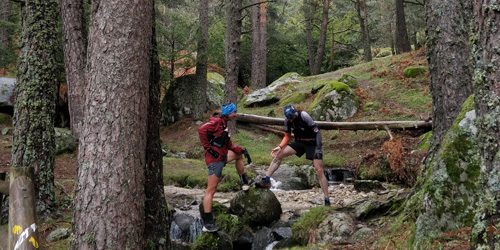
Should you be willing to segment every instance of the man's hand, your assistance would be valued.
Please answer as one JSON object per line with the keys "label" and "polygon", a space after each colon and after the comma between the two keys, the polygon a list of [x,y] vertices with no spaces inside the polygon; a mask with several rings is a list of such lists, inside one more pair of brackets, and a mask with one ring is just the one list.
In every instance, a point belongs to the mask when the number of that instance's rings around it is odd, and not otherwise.
{"label": "man's hand", "polygon": [[279,146],[275,148],[271,151],[271,156],[272,158],[276,158],[279,153],[281,152],[282,148]]}
{"label": "man's hand", "polygon": [[214,159],[218,159],[219,157],[219,153],[216,151],[210,148],[210,149],[207,150],[207,152],[211,154]]}
{"label": "man's hand", "polygon": [[248,164],[252,164],[250,163],[252,162],[249,154],[247,150],[245,149],[247,148],[243,148],[242,153],[247,159]]}

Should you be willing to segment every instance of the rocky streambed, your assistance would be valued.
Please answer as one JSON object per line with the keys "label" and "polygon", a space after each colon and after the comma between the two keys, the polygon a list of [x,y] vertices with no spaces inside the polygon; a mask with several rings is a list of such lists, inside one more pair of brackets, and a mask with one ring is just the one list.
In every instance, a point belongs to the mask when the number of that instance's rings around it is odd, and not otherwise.
{"label": "rocky streambed", "polygon": [[[369,182],[345,183],[330,183],[328,189],[332,205],[338,211],[328,217],[319,227],[310,240],[319,244],[331,244],[337,242],[355,242],[361,240],[368,234],[372,232],[369,221],[371,217],[386,213],[406,197],[407,190],[400,188],[390,187],[386,184],[367,181]],[[288,244],[292,236],[291,225],[295,222],[306,212],[315,207],[323,206],[323,194],[319,188],[300,190],[289,190],[271,189],[281,205],[283,212],[279,221],[273,224],[252,229],[245,233],[237,239],[232,238],[232,245],[229,249],[272,249],[274,245],[284,242]],[[197,236],[201,234],[201,221],[199,217],[199,206],[204,194],[205,189],[189,189],[172,186],[165,186],[166,200],[175,207],[175,211],[171,228],[171,237],[178,245],[178,249],[189,249]],[[214,201],[230,208],[231,201],[239,192],[233,192],[225,193],[217,192],[214,197]],[[274,184],[279,186],[279,182]]]}

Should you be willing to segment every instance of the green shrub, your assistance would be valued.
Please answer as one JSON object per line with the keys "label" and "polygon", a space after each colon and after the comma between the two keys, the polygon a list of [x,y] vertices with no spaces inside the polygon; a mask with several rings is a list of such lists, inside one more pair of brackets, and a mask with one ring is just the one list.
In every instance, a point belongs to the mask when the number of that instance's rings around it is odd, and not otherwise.
{"label": "green shrub", "polygon": [[315,230],[319,225],[334,209],[333,207],[320,206],[312,209],[308,212],[302,215],[302,217],[297,222],[293,224],[292,229],[292,240],[297,243],[301,245],[307,245],[309,238],[309,229]]}
{"label": "green shrub", "polygon": [[417,67],[411,66],[409,67],[407,67],[404,71],[404,76],[407,78],[414,78],[421,74],[425,74],[426,70],[427,71],[425,67],[421,66]]}

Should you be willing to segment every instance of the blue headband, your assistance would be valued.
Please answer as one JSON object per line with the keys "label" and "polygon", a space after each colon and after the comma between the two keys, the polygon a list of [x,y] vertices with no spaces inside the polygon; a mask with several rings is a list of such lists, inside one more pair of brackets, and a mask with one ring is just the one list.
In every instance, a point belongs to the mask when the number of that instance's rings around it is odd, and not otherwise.
{"label": "blue headband", "polygon": [[236,112],[237,109],[234,103],[230,103],[230,104],[223,106],[222,107],[222,114],[224,115],[228,115],[234,112]]}

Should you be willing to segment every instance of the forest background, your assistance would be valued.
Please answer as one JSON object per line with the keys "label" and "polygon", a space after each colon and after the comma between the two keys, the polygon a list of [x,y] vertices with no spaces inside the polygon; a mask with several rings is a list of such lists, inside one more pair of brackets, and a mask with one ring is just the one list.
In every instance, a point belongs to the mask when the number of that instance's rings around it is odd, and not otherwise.
{"label": "forest background", "polygon": [[[160,88],[167,89],[175,77],[185,74],[196,64],[196,75],[209,65],[220,71],[223,67],[226,78],[225,101],[235,101],[237,86],[256,89],[267,84],[287,72],[297,72],[304,75],[313,75],[371,60],[386,48],[392,54],[410,52],[410,40],[417,49],[425,40],[430,74],[430,87],[433,103],[433,132],[429,156],[422,170],[421,182],[417,182],[417,192],[407,207],[415,217],[415,248],[425,246],[427,238],[451,227],[474,226],[473,244],[479,248],[495,248],[498,244],[498,120],[498,89],[495,58],[497,30],[488,28],[497,25],[498,6],[488,1],[451,1],[444,3],[437,1],[415,2],[409,1],[337,1],[330,7],[330,1],[265,1],[267,8],[260,8],[258,18],[251,19],[250,6],[263,6],[264,1],[213,2],[201,9],[194,1],[158,1],[155,9],[152,1],[144,1],[144,8],[127,10],[110,8],[116,1],[80,1],[82,11],[79,20],[90,27],[88,44],[77,58],[87,58],[88,68],[78,67],[89,80],[83,91],[77,91],[89,105],[71,106],[72,100],[82,99],[71,95],[71,83],[68,87],[69,110],[73,132],[80,140],[79,169],[75,202],[74,220],[87,221],[87,225],[73,225],[76,240],[72,248],[99,246],[120,242],[140,248],[146,240],[165,245],[163,223],[149,224],[140,216],[147,215],[160,222],[165,220],[165,205],[146,202],[160,200],[151,197],[158,194],[162,175],[155,172],[157,159],[147,158],[159,154],[157,117]],[[49,217],[55,205],[50,173],[53,169],[51,132],[36,136],[37,129],[50,132],[54,125],[61,125],[65,119],[55,122],[57,99],[64,99],[64,76],[69,80],[69,61],[63,62],[62,48],[68,44],[65,29],[65,22],[58,22],[60,14],[75,14],[64,10],[68,1],[62,1],[62,13],[58,1],[25,1],[21,19],[20,4],[3,0],[1,16],[2,74],[17,77],[16,104],[14,119],[12,167],[30,166],[37,161],[37,189],[39,212]],[[124,205],[130,210],[136,202],[146,201],[144,206],[137,206],[139,217],[127,222],[139,226],[125,238],[120,234],[108,235],[92,222],[92,211],[102,203],[82,204],[83,200],[101,200],[91,195],[91,176],[114,176],[113,168],[96,172],[99,165],[117,166],[115,160],[128,160],[127,155],[135,155],[131,175],[117,177],[136,181],[139,186],[144,177],[154,188],[144,187],[146,195],[132,185],[117,195],[112,188],[100,189],[103,193],[127,200],[125,204],[110,202],[107,207]],[[113,143],[99,143],[94,126],[109,117],[95,104],[102,100],[113,108],[105,110],[123,118],[123,123],[148,120],[148,130],[126,130],[133,136],[113,137]],[[462,105],[473,92],[479,132],[472,143],[463,134],[458,145],[441,142],[462,109]],[[119,83],[127,94],[139,89],[135,102],[139,103],[140,115],[129,120],[119,115],[124,112],[105,96]],[[101,32],[103,22],[118,30],[137,31],[137,37],[120,40],[119,34],[111,32],[108,41]],[[439,148],[451,145],[463,153],[439,160]],[[120,155],[98,154],[92,159],[87,155],[102,147],[120,148]],[[263,23],[267,24],[265,43],[260,43],[254,34]],[[107,23],[106,14],[132,18],[131,24],[119,19]],[[134,84],[119,81],[121,76],[127,76],[132,71],[142,78],[129,78]],[[34,130],[25,122],[30,115],[41,124]],[[47,95],[32,92],[31,83],[43,90],[55,90]],[[118,62],[127,63],[126,58],[135,60],[128,69],[113,66]],[[264,46],[265,59],[255,60],[259,46]],[[41,107],[49,119],[37,119],[39,113],[32,107]],[[437,187],[427,183],[432,177],[441,182]],[[203,20],[205,10],[211,10],[209,22]],[[112,72],[117,79],[108,79],[102,72]],[[100,56],[114,53],[124,57],[104,58]],[[129,143],[131,147],[145,149],[138,152],[122,146]],[[450,183],[439,174],[443,171],[449,174]],[[330,34],[334,38],[331,46],[326,41]],[[93,233],[91,241],[85,236],[90,229]],[[101,131],[113,131],[112,127],[103,126]],[[114,223],[106,221],[109,233]],[[124,195],[135,197],[135,202],[126,199]],[[255,64],[266,65],[265,70],[259,69]],[[148,138],[148,145],[137,138]],[[79,112],[72,109],[79,107],[87,110]],[[470,145],[477,145],[479,149],[471,150]],[[155,68],[157,61],[164,69]],[[81,115],[80,123],[72,123]],[[114,42],[106,49],[105,42]],[[266,81],[257,81],[264,74]],[[36,145],[50,145],[42,149]],[[144,46],[151,40],[152,47]],[[115,99],[119,104],[126,99]],[[19,64],[13,63],[19,55]],[[428,37],[423,36],[424,26]],[[435,227],[434,222],[444,223]],[[144,231],[157,233],[147,235]],[[330,58],[325,51],[331,51]]]}

